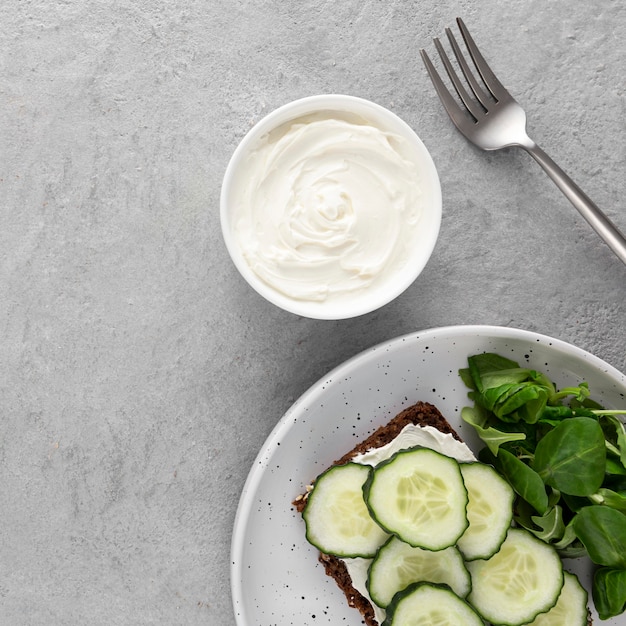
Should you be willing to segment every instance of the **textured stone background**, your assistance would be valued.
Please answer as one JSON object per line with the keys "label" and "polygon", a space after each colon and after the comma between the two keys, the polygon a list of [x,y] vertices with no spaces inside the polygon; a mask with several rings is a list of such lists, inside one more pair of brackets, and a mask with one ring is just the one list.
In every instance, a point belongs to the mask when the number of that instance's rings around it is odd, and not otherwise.
{"label": "textured stone background", "polygon": [[[238,498],[250,466],[263,441],[289,405],[325,372],[361,350],[406,332],[450,324],[508,325],[553,335],[593,352],[621,370],[626,370],[626,270],[527,155],[519,151],[479,153],[454,130],[441,109],[417,53],[462,14],[490,62],[528,111],[530,133],[626,232],[626,45],[626,6],[616,0],[441,1],[377,0],[216,0],[210,1],[6,0],[0,14],[0,624],[234,624],[229,587],[229,544]],[[351,321],[327,322],[298,318],[263,302],[242,280],[229,259],[221,237],[218,206],[221,180],[232,151],[251,125],[274,108],[292,99],[327,91],[366,97],[390,108],[410,123],[432,152],[443,186],[444,215],[440,239],[427,269],[401,297],[378,312]]]}

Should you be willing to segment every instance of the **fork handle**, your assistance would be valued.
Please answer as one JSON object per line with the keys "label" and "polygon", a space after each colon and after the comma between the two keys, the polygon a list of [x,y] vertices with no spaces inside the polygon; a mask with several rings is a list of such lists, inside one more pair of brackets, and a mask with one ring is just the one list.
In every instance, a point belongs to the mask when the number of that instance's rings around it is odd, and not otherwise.
{"label": "fork handle", "polygon": [[597,233],[620,259],[626,265],[626,238],[609,219],[562,169],[538,146],[531,140],[527,143],[520,144],[537,162]]}

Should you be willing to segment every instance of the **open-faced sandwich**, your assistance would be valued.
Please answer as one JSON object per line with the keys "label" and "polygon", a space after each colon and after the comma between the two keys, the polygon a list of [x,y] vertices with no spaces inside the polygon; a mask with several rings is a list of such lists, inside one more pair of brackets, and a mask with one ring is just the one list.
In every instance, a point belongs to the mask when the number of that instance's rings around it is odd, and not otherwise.
{"label": "open-faced sandwich", "polygon": [[344,593],[350,606],[359,610],[367,626],[402,626],[406,624],[476,625],[493,624],[547,626],[585,626],[589,621],[587,593],[574,575],[565,571],[555,549],[513,522],[513,488],[489,465],[479,462],[436,407],[420,401],[394,417],[325,470],[292,502],[305,521],[307,540],[320,551],[320,562]]}

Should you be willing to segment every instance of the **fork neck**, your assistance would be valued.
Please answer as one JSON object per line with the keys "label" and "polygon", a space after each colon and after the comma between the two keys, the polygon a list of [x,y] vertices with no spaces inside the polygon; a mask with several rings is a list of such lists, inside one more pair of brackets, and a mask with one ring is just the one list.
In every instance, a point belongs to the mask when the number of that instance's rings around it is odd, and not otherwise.
{"label": "fork neck", "polygon": [[527,142],[517,144],[522,148],[526,150],[539,164],[579,212],[620,259],[626,264],[626,238],[609,219],[568,175],[529,137]]}

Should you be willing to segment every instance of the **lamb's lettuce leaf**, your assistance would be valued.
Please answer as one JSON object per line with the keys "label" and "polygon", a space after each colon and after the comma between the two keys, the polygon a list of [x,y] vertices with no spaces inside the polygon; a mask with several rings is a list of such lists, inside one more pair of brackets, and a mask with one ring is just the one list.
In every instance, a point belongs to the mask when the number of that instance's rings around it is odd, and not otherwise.
{"label": "lamb's lettuce leaf", "polygon": [[546,374],[520,366],[515,361],[494,353],[483,353],[469,356],[467,366],[459,371],[473,405],[462,409],[461,418],[473,427],[485,445],[478,455],[481,460],[494,466],[516,491],[515,521],[555,547],[564,558],[588,555],[599,567],[594,580],[593,595],[599,615],[603,620],[626,611],[626,426],[618,416],[626,411],[605,409],[592,399],[588,385],[585,381],[558,389]]}

